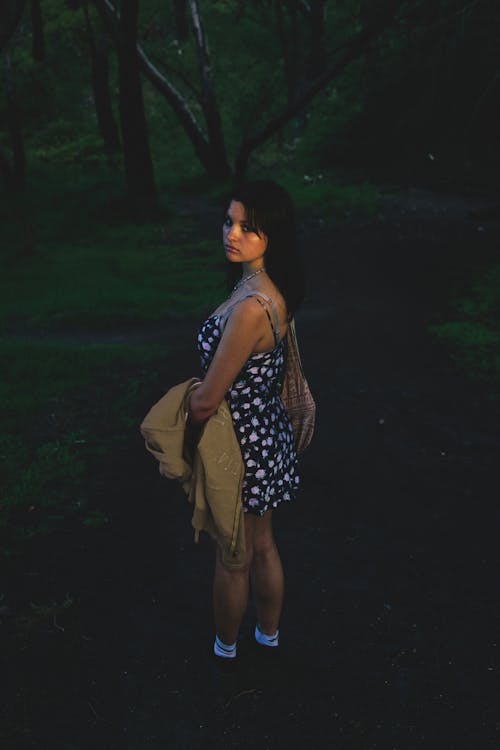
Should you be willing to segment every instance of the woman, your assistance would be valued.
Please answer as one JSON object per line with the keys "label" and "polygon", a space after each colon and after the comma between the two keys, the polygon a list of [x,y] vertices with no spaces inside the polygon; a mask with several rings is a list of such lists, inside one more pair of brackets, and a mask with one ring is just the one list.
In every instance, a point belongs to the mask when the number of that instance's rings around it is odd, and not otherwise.
{"label": "woman", "polygon": [[229,278],[236,282],[229,296],[202,325],[198,337],[198,344],[205,375],[201,385],[193,392],[190,403],[190,423],[201,426],[217,409],[222,399],[226,398],[231,411],[236,435],[240,444],[245,471],[242,493],[247,556],[245,568],[231,571],[224,567],[217,552],[213,593],[216,633],[214,645],[214,658],[223,669],[235,666],[239,627],[247,606],[250,577],[257,616],[255,639],[264,652],[279,645],[279,624],[284,592],[283,569],[272,531],[272,514],[281,502],[292,500],[298,487],[297,458],[291,425],[279,395],[285,363],[287,326],[304,295],[303,274],[299,256],[293,203],[285,190],[270,180],[257,180],[235,189],[226,208],[223,224],[223,241],[226,257],[230,265]]}

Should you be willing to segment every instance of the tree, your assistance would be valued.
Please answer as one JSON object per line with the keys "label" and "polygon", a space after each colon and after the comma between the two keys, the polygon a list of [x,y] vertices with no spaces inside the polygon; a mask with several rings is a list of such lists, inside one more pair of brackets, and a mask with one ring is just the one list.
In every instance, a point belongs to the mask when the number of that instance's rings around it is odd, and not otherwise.
{"label": "tree", "polygon": [[175,24],[177,36],[180,41],[184,41],[187,39],[189,32],[189,26],[187,14],[186,0],[173,0]]}
{"label": "tree", "polygon": [[212,71],[212,66],[207,42],[203,29],[198,0],[188,0],[199,61],[199,66],[202,88],[201,103],[207,129],[207,137],[209,145],[209,170],[215,177],[223,179],[229,176],[230,170],[227,158],[220,114],[215,93]]}
{"label": "tree", "polygon": [[12,164],[4,153],[0,160],[0,164],[6,188],[13,191],[23,191],[26,183],[26,163],[24,139],[14,77],[10,48],[15,44],[17,31],[22,21],[25,8],[25,0],[18,0],[9,7],[9,12],[3,15],[4,25],[0,32],[0,52],[3,56],[3,73],[7,128],[10,138],[12,153]]}
{"label": "tree", "polygon": [[[293,118],[302,113],[314,97],[345,70],[349,64],[363,55],[377,37],[385,31],[396,20],[398,11],[404,4],[403,0],[387,0],[380,2],[370,14],[370,22],[350,39],[348,39],[329,55],[331,61],[327,67],[320,67],[322,41],[320,47],[320,56],[313,64],[318,74],[297,89],[298,75],[292,60],[292,51],[284,52],[290,58],[287,72],[289,94],[287,106],[279,115],[273,117],[257,132],[247,136],[247,128],[238,149],[233,170],[229,164],[225,147],[221,118],[216,99],[209,51],[197,0],[187,0],[198,54],[201,89],[199,100],[205,122],[205,128],[201,127],[191,110],[188,99],[180,93],[170,80],[150,61],[140,45],[135,45],[141,72],[163,96],[172,108],[181,126],[190,139],[197,157],[210,175],[217,180],[226,180],[230,175],[241,180],[247,169],[248,161],[253,151],[268,140]],[[322,1],[311,6],[307,5],[305,10],[309,14],[313,40],[323,39],[323,18]],[[118,13],[111,0],[93,0],[116,26],[119,22]],[[292,18],[292,36],[297,33],[297,22]],[[294,1],[292,7],[299,8]],[[239,12],[244,13],[244,5]],[[196,89],[190,85],[191,92]]]}
{"label": "tree", "polygon": [[0,26],[0,52],[4,51],[10,41],[14,35],[20,23],[21,23],[25,8],[26,0],[14,0],[2,8],[2,23]]}
{"label": "tree", "polygon": [[[500,5],[494,0],[420,0],[407,4],[401,22],[386,35],[385,44],[372,47],[360,76],[360,97],[364,106],[349,123],[350,133],[341,154],[332,149],[332,158],[360,159],[364,165],[382,166],[386,174],[390,170],[409,172],[418,179],[447,181],[454,179],[495,179],[500,151],[499,141],[497,137],[500,95],[500,77],[498,73],[498,40],[500,25]],[[364,12],[370,13],[373,5],[369,0],[364,0]]]}
{"label": "tree", "polygon": [[130,197],[143,204],[145,199],[155,201],[156,191],[146,123],[141,79],[137,53],[138,0],[121,0],[121,15],[118,28],[117,43],[119,82],[119,100],[120,118],[123,141],[123,149],[127,186]]}
{"label": "tree", "polygon": [[102,137],[106,154],[111,155],[120,150],[120,143],[118,127],[113,112],[109,82],[109,51],[110,47],[107,34],[102,30],[98,32],[97,40],[91,22],[87,0],[83,0],[82,5],[84,14],[86,31],[89,47],[91,63],[91,77],[94,100],[99,131]]}
{"label": "tree", "polygon": [[[200,76],[202,83],[202,92],[198,99],[204,115],[206,130],[201,128],[191,110],[187,98],[183,96],[167,77],[161,73],[149,59],[139,44],[136,45],[136,52],[142,73],[171,106],[181,126],[191,142],[197,157],[208,173],[216,180],[225,180],[231,172],[226,154],[220,115],[213,86],[212,69],[208,47],[201,20],[198,4],[197,0],[188,0],[195,40],[197,46]],[[119,27],[119,16],[115,7],[110,0],[94,0],[95,4],[106,14],[113,26],[114,34]],[[191,91],[196,88],[190,84]]]}
{"label": "tree", "polygon": [[325,0],[311,0],[309,4],[309,22],[310,36],[309,71],[311,76],[315,77],[321,74],[326,65],[325,32],[324,7]]}
{"label": "tree", "polygon": [[11,182],[10,187],[17,191],[22,191],[26,186],[26,161],[24,139],[16,90],[11,57],[10,53],[7,50],[4,54],[4,86],[6,106],[6,117],[8,130],[10,135],[12,150],[12,160],[13,166],[11,172]]}
{"label": "tree", "polygon": [[31,0],[31,14],[32,36],[32,51],[33,59],[38,62],[43,62],[45,55],[45,45],[43,27],[42,10],[40,0]]}
{"label": "tree", "polygon": [[12,161],[10,162],[6,154],[0,152],[0,167],[6,188],[14,198],[13,205],[16,220],[21,234],[22,250],[23,255],[32,256],[35,250],[33,236],[27,210],[25,197],[26,181],[26,162],[24,138],[18,101],[10,49],[16,42],[16,35],[23,18],[25,7],[25,0],[19,0],[9,7],[10,13],[4,14],[4,25],[0,34],[0,52],[3,56],[3,71],[7,127],[10,137],[12,152]]}
{"label": "tree", "polygon": [[[287,95],[288,105],[292,107],[298,92],[300,73],[299,67],[300,57],[300,48],[298,22],[298,2],[287,3],[285,8],[283,3],[279,1],[274,3],[277,31],[280,42],[283,60],[287,90]],[[289,16],[289,29],[287,29],[286,17]]]}
{"label": "tree", "polygon": [[402,4],[401,0],[387,0],[380,3],[376,9],[370,14],[366,23],[357,33],[337,47],[328,57],[334,60],[305,86],[295,98],[281,113],[271,119],[258,131],[242,140],[236,157],[234,175],[237,180],[242,178],[246,172],[250,156],[255,149],[264,143],[276,133],[294,117],[303,111],[319,92],[339,76],[351,62],[358,59],[368,50],[370,46],[397,18],[397,12]]}

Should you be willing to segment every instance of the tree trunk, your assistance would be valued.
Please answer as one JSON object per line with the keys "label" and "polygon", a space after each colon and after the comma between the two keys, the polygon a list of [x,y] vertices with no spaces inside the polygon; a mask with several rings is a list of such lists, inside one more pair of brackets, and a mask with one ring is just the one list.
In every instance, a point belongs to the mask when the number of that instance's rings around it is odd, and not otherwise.
{"label": "tree trunk", "polygon": [[32,55],[34,60],[41,63],[45,57],[45,46],[42,13],[40,0],[31,0],[31,13],[32,35]]}
{"label": "tree trunk", "polygon": [[26,160],[23,134],[11,59],[8,48],[15,36],[16,31],[22,20],[26,0],[18,0],[11,8],[11,17],[6,19],[5,25],[0,32],[0,49],[4,50],[4,68],[5,112],[7,127],[10,136],[12,151],[12,163],[4,153],[0,153],[0,170],[3,176],[7,192],[12,196],[12,219],[18,226],[21,239],[21,254],[26,257],[32,257],[35,253],[35,244],[25,195],[26,181]]}
{"label": "tree trunk", "polygon": [[288,105],[292,105],[295,95],[295,83],[292,73],[291,57],[293,57],[293,50],[291,56],[286,30],[283,9],[280,1],[275,2],[275,9],[277,32],[281,47],[281,54],[283,62],[287,93],[287,99]]}
{"label": "tree trunk", "polygon": [[[209,175],[216,179],[223,179],[231,173],[226,158],[220,159],[214,158],[214,147],[200,126],[190,108],[189,103],[172,84],[153,64],[148,58],[138,43],[137,52],[140,68],[143,74],[162,95],[172,108],[182,128],[188,137],[199,160]],[[93,0],[100,13],[105,17],[112,35],[117,38],[120,26],[119,16],[111,0]]]}
{"label": "tree trunk", "polygon": [[86,31],[89,44],[91,63],[91,78],[99,132],[103,140],[106,153],[112,155],[120,150],[120,144],[118,127],[113,113],[109,83],[109,66],[108,62],[109,48],[109,42],[104,34],[100,33],[97,42],[94,35],[90,19],[87,0],[83,0],[83,8],[85,17]]}
{"label": "tree trunk", "polygon": [[198,2],[197,0],[188,0],[191,13],[193,27],[197,48],[202,89],[202,95],[201,102],[206,123],[209,146],[209,171],[217,180],[223,180],[229,177],[231,171],[227,158],[221,119],[212,78],[212,67],[209,52],[202,25]]}
{"label": "tree trunk", "polygon": [[150,152],[137,50],[138,0],[121,0],[121,16],[118,37],[119,99],[125,170],[128,190],[130,197],[144,205],[147,201],[156,203],[156,189]]}
{"label": "tree trunk", "polygon": [[25,197],[26,181],[26,164],[24,142],[11,62],[10,55],[6,52],[4,69],[6,110],[6,118],[12,146],[12,167],[4,154],[0,156],[0,168],[4,176],[5,184],[13,199],[12,206],[14,220],[18,226],[21,239],[21,254],[26,257],[32,257],[35,252],[34,240]]}
{"label": "tree trunk", "polygon": [[180,41],[184,42],[188,38],[189,30],[189,26],[187,14],[186,0],[173,0],[175,24],[177,36]]}
{"label": "tree trunk", "polygon": [[318,76],[325,70],[326,64],[326,56],[324,42],[325,31],[324,14],[324,0],[310,0],[310,37],[311,41],[309,63],[310,76],[314,77]]}
{"label": "tree trunk", "polygon": [[3,51],[13,36],[22,19],[25,10],[26,0],[11,0],[7,8],[3,7],[1,10],[2,23],[0,26],[0,51]]}
{"label": "tree trunk", "polygon": [[3,179],[6,192],[9,193],[13,191],[14,187],[14,180],[12,167],[10,161],[6,155],[6,154],[0,151],[0,170]]}
{"label": "tree trunk", "polygon": [[200,162],[210,175],[212,162],[210,146],[205,135],[197,122],[186,101],[166,77],[162,75],[149,60],[139,46],[138,48],[139,62],[144,75],[163,96],[171,106],[181,126],[191,142],[196,155]]}
{"label": "tree trunk", "polygon": [[18,104],[13,75],[10,54],[6,53],[5,58],[4,72],[5,86],[6,112],[7,125],[11,141],[13,160],[13,167],[12,171],[13,181],[13,186],[16,191],[23,191],[26,185],[26,162],[24,140]]}

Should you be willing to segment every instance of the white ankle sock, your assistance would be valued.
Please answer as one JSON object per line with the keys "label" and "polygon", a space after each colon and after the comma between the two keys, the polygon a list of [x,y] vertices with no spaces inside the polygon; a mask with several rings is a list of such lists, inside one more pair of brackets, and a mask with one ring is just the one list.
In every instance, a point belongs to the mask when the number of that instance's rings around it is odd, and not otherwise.
{"label": "white ankle sock", "polygon": [[235,658],[237,654],[237,642],[230,645],[224,644],[219,638],[217,634],[214,643],[214,655],[225,658]]}
{"label": "white ankle sock", "polygon": [[271,647],[277,647],[279,644],[279,629],[272,635],[267,635],[261,631],[257,623],[255,630],[255,639],[259,644]]}

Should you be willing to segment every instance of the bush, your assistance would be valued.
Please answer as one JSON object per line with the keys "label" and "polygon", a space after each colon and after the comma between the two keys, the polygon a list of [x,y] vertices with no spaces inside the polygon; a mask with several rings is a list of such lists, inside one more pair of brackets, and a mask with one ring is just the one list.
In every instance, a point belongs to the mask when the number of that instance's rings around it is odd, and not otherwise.
{"label": "bush", "polygon": [[455,300],[452,304],[452,310],[460,319],[433,324],[429,328],[430,332],[449,349],[452,359],[467,376],[474,380],[487,383],[491,389],[491,394],[495,399],[500,393],[500,265],[494,265],[481,273],[472,283],[468,294]]}

